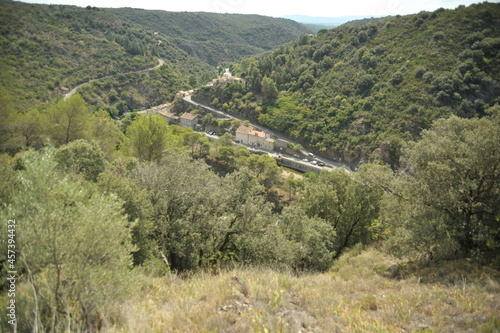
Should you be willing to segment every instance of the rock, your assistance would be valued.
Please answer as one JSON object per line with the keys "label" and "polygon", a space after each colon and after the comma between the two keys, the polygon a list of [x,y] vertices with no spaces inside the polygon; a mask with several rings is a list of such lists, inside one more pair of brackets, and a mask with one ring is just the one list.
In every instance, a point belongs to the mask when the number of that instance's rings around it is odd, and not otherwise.
{"label": "rock", "polygon": [[382,275],[383,277],[391,279],[402,279],[402,278],[399,265],[395,264],[387,268]]}

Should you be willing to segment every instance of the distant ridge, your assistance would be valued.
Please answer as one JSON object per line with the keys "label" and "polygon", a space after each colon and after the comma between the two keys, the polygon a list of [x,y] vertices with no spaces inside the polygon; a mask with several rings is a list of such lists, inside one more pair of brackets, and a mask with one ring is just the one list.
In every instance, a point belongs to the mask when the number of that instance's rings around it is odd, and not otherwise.
{"label": "distant ridge", "polygon": [[300,23],[305,24],[316,29],[327,28],[332,28],[346,23],[351,21],[368,19],[371,18],[380,18],[384,16],[373,16],[363,15],[351,16],[329,17],[317,17],[302,15],[287,15],[281,17],[290,19]]}

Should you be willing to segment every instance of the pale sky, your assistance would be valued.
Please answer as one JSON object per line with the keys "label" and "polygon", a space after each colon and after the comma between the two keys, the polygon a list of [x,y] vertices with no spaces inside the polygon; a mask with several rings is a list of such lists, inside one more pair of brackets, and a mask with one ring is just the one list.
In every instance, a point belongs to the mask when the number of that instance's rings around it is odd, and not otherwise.
{"label": "pale sky", "polygon": [[[418,13],[423,10],[432,11],[441,7],[449,9],[453,9],[461,5],[468,5],[483,1],[457,0],[330,0],[309,0],[305,1],[289,0],[170,0],[143,0],[139,1],[133,0],[27,0],[22,2],[37,3],[75,5],[85,7],[89,5],[97,7],[126,7],[150,9],[157,9],[169,11],[199,11],[223,13],[257,14],[278,17],[286,15],[303,15],[325,17],[332,17],[356,15],[374,16],[379,15],[402,15]],[[500,0],[491,0],[487,2],[499,2]]]}

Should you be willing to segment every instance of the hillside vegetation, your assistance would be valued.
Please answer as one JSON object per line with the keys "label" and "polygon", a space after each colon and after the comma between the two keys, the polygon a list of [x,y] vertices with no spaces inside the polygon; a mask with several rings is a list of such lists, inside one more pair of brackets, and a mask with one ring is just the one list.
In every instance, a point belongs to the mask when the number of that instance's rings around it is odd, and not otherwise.
{"label": "hillside vegetation", "polygon": [[127,8],[107,9],[106,10],[140,25],[169,36],[174,43],[189,54],[208,64],[215,66],[232,61],[236,61],[249,56],[271,50],[294,40],[305,34],[313,32],[310,28],[291,20],[274,18],[256,15],[222,14],[199,12],[172,12],[147,10]]}
{"label": "hillside vegetation", "polygon": [[[497,102],[497,58],[492,56],[496,39],[489,24],[496,19],[483,10],[497,10],[498,5],[485,4],[429,14],[420,25],[439,22],[443,35],[430,30],[429,50],[451,49],[473,55],[455,63],[411,49],[404,55],[397,45],[392,46],[404,60],[393,59],[391,48],[374,56],[374,68],[365,68],[359,57],[333,61],[330,70],[319,70],[328,59],[321,47],[351,55],[370,50],[371,40],[391,41],[380,33],[414,30],[421,15],[390,19],[376,29],[346,27],[321,33],[317,38],[303,37],[293,45],[232,67],[246,76],[246,84],[223,84],[201,90],[197,96],[234,112],[239,112],[305,140],[317,139],[341,135],[337,145],[320,151],[335,153],[338,148],[351,162],[359,158],[373,159],[373,163],[363,163],[355,173],[339,168],[296,176],[278,166],[274,158],[233,142],[233,133],[242,123],[203,116],[202,125],[223,129],[224,134],[212,141],[202,133],[167,123],[162,115],[130,113],[118,120],[97,105],[112,93],[96,94],[112,88],[127,108],[125,94],[138,100],[149,79],[163,86],[160,91],[186,84],[182,68],[172,63],[146,73],[122,73],[82,88],[82,92],[65,99],[51,98],[46,86],[23,92],[15,79],[0,89],[0,219],[5,225],[0,237],[0,331],[29,332],[499,332],[500,326],[500,106]],[[127,50],[125,39],[95,37],[82,31],[79,40],[105,44],[125,57],[113,60],[114,53],[107,54],[110,65],[133,70],[155,64],[157,46],[146,49],[145,54],[132,54],[143,41],[158,36],[124,20],[131,30],[146,34]],[[1,12],[19,5],[24,18],[39,17],[37,22],[80,11],[96,12],[86,18],[93,21],[106,14],[94,8],[52,7],[8,3]],[[456,45],[441,37],[456,34],[447,22],[465,13],[481,20],[470,23],[483,29],[476,42]],[[33,39],[37,48],[51,44],[38,38],[47,34],[40,22],[40,34],[13,35],[21,65],[35,64],[43,54],[26,51]],[[3,64],[10,70],[1,79],[37,76],[26,67],[14,72],[15,56],[8,56]],[[46,91],[49,97],[40,108],[30,98],[19,102],[25,94]],[[364,75],[371,76],[373,86],[358,85]],[[86,75],[85,68],[77,66],[79,78]],[[267,65],[274,70],[258,79]],[[429,66],[419,76],[415,66]],[[51,32],[75,36],[64,29]],[[131,58],[137,67],[125,67]],[[52,57],[39,68],[48,68]],[[453,60],[457,55],[442,51]],[[402,76],[390,72],[397,67]]]}
{"label": "hillside vegetation", "polygon": [[418,139],[422,130],[427,129],[434,120],[452,115],[468,118],[484,116],[487,109],[499,102],[500,91],[499,34],[500,3],[484,3],[451,10],[440,9],[433,12],[422,12],[415,15],[391,17],[363,25],[345,26],[319,32],[317,37],[302,36],[300,40],[257,58],[249,58],[233,66],[233,71],[246,79],[246,85],[235,83],[222,87],[200,91],[198,98],[230,111],[240,113],[302,141],[305,146],[333,158],[340,158],[354,165],[368,161],[381,160],[396,168],[399,163],[400,149],[403,141]]}
{"label": "hillside vegetation", "polygon": [[[375,331],[429,329],[439,331],[477,331],[492,332],[500,326],[498,315],[500,245],[500,107],[481,119],[463,119],[455,116],[437,121],[403,151],[403,167],[396,173],[386,166],[365,163],[355,174],[339,169],[299,177],[284,176],[271,156],[251,154],[247,148],[233,143],[229,132],[212,143],[202,134],[167,123],[160,115],[128,116],[118,126],[105,111],[93,112],[79,94],[50,105],[43,113],[33,109],[23,115],[13,111],[2,93],[0,147],[5,152],[0,159],[0,218],[12,225],[0,240],[3,248],[15,244],[15,257],[2,250],[1,291],[10,289],[8,270],[17,270],[15,298],[19,332],[80,330],[85,331],[259,331],[297,331],[298,326],[313,330]],[[0,295],[0,305],[5,309],[13,297],[4,292]],[[2,329],[10,327],[6,320],[0,322]]]}
{"label": "hillside vegetation", "polygon": [[[66,87],[70,89],[88,80],[113,76],[84,87],[80,92],[87,103],[97,108],[103,108],[115,116],[134,110],[141,109],[171,101],[177,91],[194,87],[215,77],[215,66],[268,50],[295,39],[308,28],[289,20],[243,15],[222,15],[222,20],[218,15],[177,13],[124,9],[102,9],[94,7],[81,8],[72,6],[36,5],[2,0],[0,8],[0,83],[16,102],[19,109],[34,107],[62,97],[61,88]],[[165,65],[154,71],[146,73],[136,73],[137,71],[155,66],[159,58],[165,61]],[[241,20],[242,28],[235,28]]]}

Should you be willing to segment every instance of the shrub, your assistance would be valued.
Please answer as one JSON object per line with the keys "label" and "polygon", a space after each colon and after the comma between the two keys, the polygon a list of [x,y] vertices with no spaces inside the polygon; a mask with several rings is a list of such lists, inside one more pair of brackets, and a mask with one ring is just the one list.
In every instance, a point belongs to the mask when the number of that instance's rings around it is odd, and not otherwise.
{"label": "shrub", "polygon": [[98,176],[105,170],[105,159],[102,151],[97,142],[89,142],[85,140],[76,140],[56,150],[54,155],[54,159],[65,172],[73,172],[76,174],[81,174],[86,180],[97,181]]}
{"label": "shrub", "polygon": [[19,312],[18,330],[23,331],[41,330],[52,331],[76,330],[81,331],[98,331],[103,324],[101,315],[113,307],[114,302],[120,303],[126,295],[131,261],[130,253],[134,248],[130,242],[130,231],[127,227],[127,221],[116,197],[95,191],[92,183],[74,180],[61,174],[57,168],[50,151],[41,153],[27,152],[23,157],[25,169],[17,172],[17,177],[22,181],[16,187],[12,196],[12,204],[0,212],[2,220],[15,219],[20,227],[17,241],[19,252],[18,270],[22,274],[17,296],[22,307]]}

